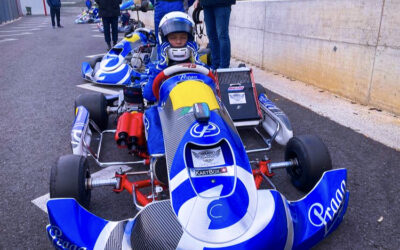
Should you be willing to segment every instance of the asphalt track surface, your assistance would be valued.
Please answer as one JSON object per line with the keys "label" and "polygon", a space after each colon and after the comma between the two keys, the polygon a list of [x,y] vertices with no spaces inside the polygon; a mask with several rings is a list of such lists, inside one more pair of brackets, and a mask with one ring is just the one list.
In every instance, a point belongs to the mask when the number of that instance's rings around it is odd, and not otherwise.
{"label": "asphalt track surface", "polygon": [[[76,96],[90,91],[76,86],[86,83],[80,77],[80,64],[89,59],[85,56],[105,53],[106,45],[99,32],[93,31],[94,27],[90,25],[77,25],[72,22],[79,13],[79,8],[63,8],[61,18],[64,29],[52,29],[49,17],[39,16],[25,17],[13,23],[0,27],[0,31],[5,31],[38,27],[29,34],[10,36],[16,40],[8,40],[0,43],[0,170],[1,181],[0,188],[2,192],[0,202],[0,249],[52,249],[44,228],[48,223],[47,215],[31,201],[48,193],[50,169],[59,156],[70,153],[70,131],[73,119],[73,104]],[[295,135],[308,134],[315,134],[321,137],[330,150],[334,168],[348,168],[348,187],[350,191],[350,201],[346,216],[337,230],[314,248],[317,249],[400,249],[400,170],[400,152],[396,151],[338,124],[269,91],[269,96],[289,117],[292,123]],[[135,212],[131,205],[131,197],[128,193],[115,194],[108,188],[93,190],[91,212],[110,220],[120,220],[133,216]],[[273,179],[278,189],[289,199],[298,199],[303,195],[292,187],[285,172],[280,170]],[[284,147],[274,144],[273,150],[267,154],[274,161],[283,160]],[[245,144],[250,147],[260,143],[251,131],[242,132]],[[117,151],[118,157],[126,158],[126,153]],[[91,172],[97,172],[99,168],[91,164]],[[19,34],[10,32],[0,32],[1,34]],[[110,152],[116,149],[111,143]]]}

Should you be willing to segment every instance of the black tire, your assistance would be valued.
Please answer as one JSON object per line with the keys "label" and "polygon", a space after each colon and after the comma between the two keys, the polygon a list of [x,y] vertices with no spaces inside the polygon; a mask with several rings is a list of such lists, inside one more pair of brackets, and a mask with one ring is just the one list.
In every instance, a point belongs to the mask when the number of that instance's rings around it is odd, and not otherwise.
{"label": "black tire", "polygon": [[99,56],[97,57],[96,57],[92,59],[89,61],[89,65],[90,65],[92,69],[94,69],[96,64],[102,60],[103,56]]}
{"label": "black tire", "polygon": [[257,96],[258,94],[257,99],[259,95],[262,94],[266,94],[266,91],[264,87],[259,83],[255,83],[257,94]]}
{"label": "black tire", "polygon": [[162,158],[158,158],[155,165],[154,173],[157,180],[166,185],[168,185],[169,180],[168,179],[168,171],[167,167],[166,158],[164,157],[160,157]]}
{"label": "black tire", "polygon": [[244,63],[240,63],[238,66],[238,68],[245,68],[246,66],[246,64]]}
{"label": "black tire", "polygon": [[86,189],[86,179],[90,177],[90,173],[88,167],[88,163],[86,158],[82,156],[76,155],[66,155],[60,157],[55,165],[52,167],[50,177],[50,198],[74,198],[84,207],[88,208],[90,204],[91,193],[91,189]]}
{"label": "black tire", "polygon": [[108,123],[107,105],[107,101],[103,93],[86,93],[78,96],[75,101],[75,111],[78,106],[83,106],[88,110],[90,119],[92,119],[101,130],[103,130],[107,129]]}
{"label": "black tire", "polygon": [[297,136],[290,139],[286,146],[285,155],[285,161],[297,159],[298,165],[286,169],[291,178],[292,184],[298,189],[302,191],[307,192],[311,190],[319,180],[325,171],[332,169],[331,157],[327,148],[323,142],[319,137],[312,135],[304,135],[300,136]]}

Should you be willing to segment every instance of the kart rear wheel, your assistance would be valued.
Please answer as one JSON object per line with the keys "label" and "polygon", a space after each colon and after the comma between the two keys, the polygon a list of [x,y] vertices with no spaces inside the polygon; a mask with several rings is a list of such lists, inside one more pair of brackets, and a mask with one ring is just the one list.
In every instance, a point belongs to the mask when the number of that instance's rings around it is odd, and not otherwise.
{"label": "kart rear wheel", "polygon": [[96,64],[102,60],[103,56],[99,56],[97,57],[96,57],[92,59],[89,61],[89,65],[90,65],[92,69],[94,69]]}
{"label": "kart rear wheel", "polygon": [[107,101],[103,93],[87,93],[86,94],[82,94],[77,97],[75,101],[75,111],[78,106],[83,106],[88,110],[90,119],[92,119],[96,124],[102,131],[106,129],[107,129],[108,123],[107,105]]}
{"label": "kart rear wheel", "polygon": [[90,176],[87,159],[85,157],[77,155],[66,155],[60,157],[55,165],[52,166],[50,177],[50,198],[74,198],[83,206],[87,208],[90,203],[91,194],[91,190],[86,188],[86,181]]}
{"label": "kart rear wheel", "polygon": [[327,148],[319,137],[312,135],[300,135],[302,136],[297,136],[290,139],[286,146],[285,155],[285,161],[296,160],[297,164],[294,166],[286,168],[287,171],[291,178],[292,184],[299,190],[307,192],[311,190],[319,180],[325,171],[332,169],[331,157]]}

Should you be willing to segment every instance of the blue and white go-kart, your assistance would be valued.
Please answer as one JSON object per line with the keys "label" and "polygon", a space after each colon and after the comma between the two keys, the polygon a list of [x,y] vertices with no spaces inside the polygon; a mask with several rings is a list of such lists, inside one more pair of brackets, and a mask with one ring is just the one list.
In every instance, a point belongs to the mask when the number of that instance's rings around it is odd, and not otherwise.
{"label": "blue and white go-kart", "polygon": [[[307,249],[315,245],[338,227],[346,211],[349,197],[346,169],[332,169],[330,154],[321,139],[313,135],[293,136],[290,123],[285,114],[268,99],[262,86],[254,83],[250,69],[242,68],[217,71],[215,75],[205,67],[192,64],[183,64],[170,67],[161,72],[154,81],[153,91],[158,100],[157,104],[150,106],[141,100],[140,88],[127,87],[117,96],[106,97],[102,94],[83,94],[75,100],[76,114],[71,136],[73,154],[61,157],[52,169],[50,184],[50,199],[47,204],[50,223],[47,227],[48,236],[55,247],[61,249]],[[132,194],[134,207],[139,210],[135,217],[121,221],[108,221],[93,214],[88,209],[91,191],[99,186],[111,186],[116,193],[126,190]],[[91,177],[88,167],[87,157],[92,157],[98,165],[104,167],[121,164],[146,164],[148,168],[146,180],[132,181],[128,177],[138,174],[137,170],[119,171],[110,180]],[[130,162],[100,162],[100,153],[104,133],[113,133],[117,146],[143,159]],[[302,199],[294,201],[288,200],[275,189],[271,179],[277,169],[286,169],[294,186],[308,193]],[[264,128],[270,135],[269,139],[260,134],[266,143],[265,147],[257,149],[246,149],[237,130],[238,125],[253,128]],[[262,161],[249,160],[251,153],[268,151],[272,144],[271,139],[285,146],[285,161],[273,162],[265,157]],[[115,130],[108,129],[110,115],[116,115],[119,120]],[[100,134],[100,141],[97,151],[91,147],[91,139],[96,134]],[[260,183],[268,180],[272,188],[267,188]],[[144,194],[141,188],[149,190],[149,194]],[[234,112],[245,108],[246,112]],[[247,116],[254,111],[253,117]]]}
{"label": "blue and white go-kart", "polygon": [[97,84],[115,86],[128,85],[133,82],[131,78],[142,74],[137,74],[146,70],[146,65],[150,62],[150,58],[152,55],[153,48],[155,47],[156,41],[154,33],[148,29],[144,28],[135,29],[135,32],[128,34],[105,55],[94,58],[91,62],[83,62],[81,68],[82,77],[86,80]]}

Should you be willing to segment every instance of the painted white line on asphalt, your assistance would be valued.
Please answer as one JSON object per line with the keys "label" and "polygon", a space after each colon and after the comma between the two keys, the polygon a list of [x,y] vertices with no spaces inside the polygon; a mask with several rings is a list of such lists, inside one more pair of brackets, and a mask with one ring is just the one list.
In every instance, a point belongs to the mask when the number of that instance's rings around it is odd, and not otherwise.
{"label": "painted white line on asphalt", "polygon": [[0,32],[26,32],[39,30],[41,29],[35,28],[34,29],[20,30],[0,30]]}
{"label": "painted white line on asphalt", "polygon": [[[117,165],[115,166],[110,166],[95,173],[91,174],[91,177],[95,178],[104,179],[111,178],[115,176],[115,172],[121,168],[123,172],[124,171],[128,171],[132,168],[125,165]],[[33,204],[37,206],[46,213],[47,213],[47,205],[46,207],[47,202],[50,198],[50,196],[48,192],[47,194],[46,194],[35,199],[31,201]]]}
{"label": "painted white line on asphalt", "polygon": [[33,25],[19,25],[13,28],[26,28],[24,29],[35,28],[39,26],[40,25],[31,24]]}
{"label": "painted white line on asphalt", "polygon": [[25,33],[15,34],[1,35],[0,36],[0,37],[13,36],[25,35],[34,34],[29,32],[23,32]]}
{"label": "painted white line on asphalt", "polygon": [[107,53],[100,53],[102,54],[97,54],[85,56],[88,58],[93,58],[99,56],[105,55]]}
{"label": "painted white line on asphalt", "polygon": [[104,38],[104,35],[92,35],[92,37]]}
{"label": "painted white line on asphalt", "polygon": [[1,42],[14,41],[19,39],[11,38],[6,38],[8,39],[4,39],[0,40],[0,44]]}
{"label": "painted white line on asphalt", "polygon": [[75,2],[64,2],[63,0],[62,4],[65,5],[72,5],[77,3]]}
{"label": "painted white line on asphalt", "polygon": [[93,32],[99,32],[99,29],[97,27],[96,29],[92,29]]}
{"label": "painted white line on asphalt", "polygon": [[78,85],[76,86],[84,89],[93,90],[91,91],[101,92],[101,93],[114,95],[119,93],[119,91],[112,90],[108,89],[98,86],[96,86],[90,83],[86,84],[84,84]]}
{"label": "painted white line on asphalt", "polygon": [[32,26],[24,27],[26,26],[20,27],[14,26],[9,28],[16,29],[28,29],[37,28],[37,26]]}

